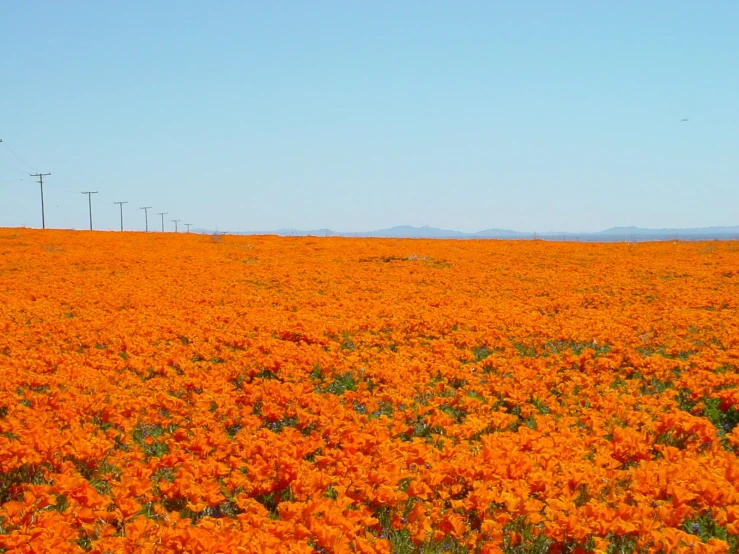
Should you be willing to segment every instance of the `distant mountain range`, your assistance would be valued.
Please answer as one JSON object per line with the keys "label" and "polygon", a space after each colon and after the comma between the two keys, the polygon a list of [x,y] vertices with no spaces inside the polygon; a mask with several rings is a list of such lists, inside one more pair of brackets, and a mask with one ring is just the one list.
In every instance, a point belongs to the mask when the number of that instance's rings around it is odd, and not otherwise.
{"label": "distant mountain range", "polygon": [[305,231],[294,229],[278,229],[274,231],[246,232],[220,232],[204,229],[193,229],[193,232],[208,234],[224,234],[296,236],[332,236],[355,237],[401,238],[469,239],[532,239],[601,242],[658,240],[713,240],[718,239],[722,240],[739,239],[739,226],[671,229],[654,229],[635,227],[613,227],[602,231],[577,233],[559,232],[535,233],[493,228],[473,233],[468,233],[431,227],[396,226],[391,228],[365,232],[347,233],[324,229]]}

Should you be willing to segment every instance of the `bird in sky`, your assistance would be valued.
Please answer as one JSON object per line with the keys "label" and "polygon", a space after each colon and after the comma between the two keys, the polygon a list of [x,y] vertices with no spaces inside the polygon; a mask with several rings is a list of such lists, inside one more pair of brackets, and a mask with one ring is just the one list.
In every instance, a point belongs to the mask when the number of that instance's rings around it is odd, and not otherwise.
{"label": "bird in sky", "polygon": [[684,122],[689,122],[689,119],[685,118],[683,118],[682,120],[681,118],[681,123]]}

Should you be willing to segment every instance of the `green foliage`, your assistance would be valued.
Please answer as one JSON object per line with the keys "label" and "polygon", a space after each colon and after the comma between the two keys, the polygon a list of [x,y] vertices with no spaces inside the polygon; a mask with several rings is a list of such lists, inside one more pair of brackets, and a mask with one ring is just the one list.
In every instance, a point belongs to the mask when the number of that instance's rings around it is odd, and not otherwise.
{"label": "green foliage", "polygon": [[336,375],[331,383],[322,387],[317,387],[316,392],[323,393],[329,393],[337,395],[341,395],[348,390],[350,391],[354,391],[358,383],[352,372],[346,372],[342,374]]}
{"label": "green foliage", "polygon": [[691,393],[690,389],[684,388],[680,388],[678,392],[676,399],[679,409],[693,414],[693,410],[697,403],[691,399]]}
{"label": "green foliage", "polygon": [[341,349],[346,350],[352,351],[356,349],[356,346],[352,340],[350,334],[345,332],[342,336]]}
{"label": "green foliage", "polygon": [[316,457],[320,455],[324,452],[322,448],[318,448],[318,449],[303,456],[303,460],[307,461],[311,463],[315,463]]}
{"label": "green foliage", "polygon": [[[694,434],[689,435],[682,433],[676,433],[671,430],[668,430],[656,436],[652,444],[675,447],[679,449],[685,449],[689,441],[695,438]],[[656,452],[654,457],[659,458],[660,454]]]}
{"label": "green foliage", "polygon": [[170,467],[159,467],[154,473],[152,477],[152,481],[158,482],[163,480],[169,482],[174,482],[176,477],[176,473],[174,468]]}
{"label": "green foliage", "polygon": [[282,502],[290,502],[294,501],[294,496],[290,486],[283,489],[262,494],[255,496],[254,499],[263,505],[268,511],[272,519],[278,519],[279,517],[277,510],[278,505]]}
{"label": "green foliage", "polygon": [[586,484],[582,483],[577,487],[578,497],[574,500],[574,504],[578,507],[585,505],[591,499],[591,495],[590,495]]}
{"label": "green foliage", "polygon": [[638,549],[638,537],[634,535],[617,535],[610,533],[605,538],[609,540],[609,544],[607,554],[639,554],[646,552],[646,548]]}
{"label": "green foliage", "polygon": [[474,398],[478,400],[484,404],[488,402],[487,401],[485,397],[477,391],[473,389],[467,391],[467,395],[472,398]]}
{"label": "green foliage", "polygon": [[654,347],[656,346],[644,346],[636,349],[636,351],[644,357],[649,357],[657,355],[667,359],[685,361],[691,356],[697,353],[696,351],[683,351],[672,354],[667,352],[667,350],[662,346]]}
{"label": "green foliage", "polygon": [[529,346],[522,343],[514,343],[513,345],[517,352],[519,356],[524,357],[538,357],[538,353],[535,347]]}
{"label": "green foliage", "polygon": [[44,477],[44,471],[51,468],[47,465],[41,465],[25,464],[21,466],[0,474],[0,505],[12,500],[17,500],[20,498],[19,494],[13,490],[20,485],[25,484],[31,484],[36,485],[48,483]]}
{"label": "green foliage", "polygon": [[627,387],[627,382],[624,380],[622,376],[618,375],[614,379],[609,386],[612,389],[617,390],[623,387]]}
{"label": "green foliage", "polygon": [[407,529],[398,530],[393,528],[391,523],[395,515],[406,517],[411,510],[416,500],[410,499],[398,508],[390,508],[386,506],[382,506],[373,510],[373,515],[379,520],[378,529],[373,531],[377,536],[387,538],[391,545],[391,552],[399,554],[466,554],[470,551],[456,539],[450,536],[443,537],[439,541],[428,538],[419,544],[414,543]]}
{"label": "green foliage", "polygon": [[439,435],[443,434],[443,429],[438,426],[432,426],[426,422],[423,416],[416,415],[408,421],[409,430],[400,434],[398,438],[403,441],[407,441],[413,438],[423,438],[430,441],[432,439],[432,435]]}
{"label": "green foliage", "polygon": [[86,551],[91,550],[92,546],[92,537],[86,534],[85,534],[77,540],[76,543],[79,547]]}
{"label": "green foliage", "polygon": [[468,380],[462,379],[458,377],[453,377],[455,378],[450,379],[448,383],[449,387],[450,387],[457,390],[464,387],[468,384]]}
{"label": "green foliage", "polygon": [[391,529],[386,535],[391,544],[391,552],[401,554],[467,554],[470,550],[464,546],[456,539],[450,536],[447,536],[439,540],[428,539],[419,545],[415,545],[411,539],[410,534],[407,530],[397,530]]}
{"label": "green foliage", "polygon": [[134,428],[132,432],[132,437],[135,443],[141,442],[148,437],[158,437],[165,434],[164,428],[158,424],[151,424],[141,423]]}
{"label": "green foliage", "polygon": [[322,370],[320,364],[316,363],[315,363],[311,372],[309,376],[311,380],[323,380],[323,375]]}
{"label": "green foliage", "polygon": [[653,376],[647,381],[643,381],[640,390],[640,395],[651,395],[662,394],[667,390],[673,388],[673,383],[668,380],[661,380],[654,376]]}
{"label": "green foliage", "polygon": [[277,420],[266,420],[264,423],[264,427],[268,429],[274,433],[281,433],[285,427],[297,427],[298,423],[298,418],[295,416],[286,416],[282,418]]}
{"label": "green foliage", "polygon": [[739,422],[739,412],[735,406],[731,406],[724,410],[720,410],[720,400],[716,398],[707,398],[703,399],[704,405],[703,414],[716,428],[720,437],[725,437],[725,435],[732,432]]}
{"label": "green foliage", "polygon": [[467,415],[467,410],[457,407],[455,407],[447,403],[445,403],[438,407],[440,410],[454,419],[455,425],[463,422]]}
{"label": "green foliage", "polygon": [[60,513],[64,513],[69,506],[69,502],[66,496],[61,494],[55,494],[56,500],[56,504],[49,506],[49,509],[56,511]]}
{"label": "green foliage", "polygon": [[187,507],[188,499],[181,497],[165,498],[160,504],[169,512],[177,512],[181,518],[189,519],[194,523],[205,517],[217,518],[235,518],[241,511],[233,501],[227,500],[214,506],[206,506],[203,510],[196,512]]}
{"label": "green foliage", "polygon": [[486,346],[481,347],[473,347],[472,352],[474,356],[474,363],[480,362],[490,356],[494,351]]}
{"label": "green foliage", "polygon": [[225,427],[225,431],[229,438],[233,439],[238,433],[241,429],[242,427],[241,425],[237,423],[232,423],[234,424],[230,424]]}
{"label": "green foliage", "polygon": [[176,427],[171,424],[167,430],[160,425],[141,423],[135,427],[132,433],[132,438],[134,443],[141,447],[146,457],[161,457],[165,455],[169,452],[169,447],[165,440],[159,441],[150,441],[147,439],[163,436],[165,432],[172,433]]}
{"label": "green foliage", "polygon": [[595,341],[587,341],[560,340],[548,342],[544,346],[545,350],[554,354],[559,355],[569,350],[578,356],[586,350],[592,350],[595,352],[595,356],[610,354],[611,349],[610,345],[606,343],[599,344]]}
{"label": "green foliage", "polygon": [[739,423],[739,411],[736,406],[730,406],[723,410],[721,408],[721,400],[717,398],[707,397],[702,398],[700,402],[691,400],[690,389],[680,389],[676,398],[677,403],[679,408],[692,414],[696,414],[705,417],[715,426],[723,447],[728,450],[733,450],[726,439],[726,435],[732,432]]}
{"label": "green foliage", "polygon": [[[504,529],[504,536],[502,550],[507,554],[547,554],[553,541],[544,534],[540,526],[535,526],[529,523],[522,517],[518,517],[506,525]],[[516,533],[520,539],[514,542],[512,539],[512,533]]]}
{"label": "green foliage", "polygon": [[241,391],[242,389],[243,383],[247,382],[247,377],[243,373],[239,373],[236,377],[231,379],[231,381],[236,389],[236,390]]}
{"label": "green foliage", "polygon": [[534,430],[538,429],[537,428],[536,422],[534,414],[529,415],[527,418],[522,415],[521,405],[515,405],[509,412],[518,418],[508,426],[506,430],[509,431],[516,432],[523,424],[530,429]]}
{"label": "green foliage", "polygon": [[264,368],[253,376],[258,379],[275,380],[279,380],[278,374],[266,368]]}
{"label": "green foliage", "polygon": [[543,401],[537,398],[533,398],[530,402],[537,410],[540,414],[545,415],[551,413],[550,409],[546,405]]}
{"label": "green foliage", "polygon": [[263,406],[263,401],[259,398],[252,406],[252,413],[257,416],[261,417],[262,415],[261,410]]}
{"label": "green foliage", "polygon": [[394,406],[389,402],[384,400],[379,403],[379,406],[377,410],[369,414],[370,419],[378,418],[384,416],[388,417],[392,417],[394,413]]}
{"label": "green foliage", "polygon": [[728,554],[736,554],[739,547],[739,537],[729,534],[727,530],[716,522],[710,512],[702,514],[696,514],[693,518],[688,518],[683,522],[682,527],[685,532],[695,535],[703,542],[706,542],[713,538],[719,539],[728,543],[729,547]]}
{"label": "green foliage", "polygon": [[105,461],[92,460],[84,461],[68,455],[65,460],[71,461],[79,474],[89,481],[90,484],[101,494],[110,494],[111,490],[110,482],[110,478],[117,479],[124,473],[118,468]]}

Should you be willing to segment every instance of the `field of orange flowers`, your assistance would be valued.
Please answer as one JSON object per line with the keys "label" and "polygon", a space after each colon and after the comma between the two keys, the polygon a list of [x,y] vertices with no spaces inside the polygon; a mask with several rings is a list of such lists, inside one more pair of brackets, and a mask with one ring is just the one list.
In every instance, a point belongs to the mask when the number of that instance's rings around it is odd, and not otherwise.
{"label": "field of orange flowers", "polygon": [[498,553],[736,552],[739,524],[739,244],[729,242],[613,244],[223,236],[2,229],[0,241],[0,552]]}

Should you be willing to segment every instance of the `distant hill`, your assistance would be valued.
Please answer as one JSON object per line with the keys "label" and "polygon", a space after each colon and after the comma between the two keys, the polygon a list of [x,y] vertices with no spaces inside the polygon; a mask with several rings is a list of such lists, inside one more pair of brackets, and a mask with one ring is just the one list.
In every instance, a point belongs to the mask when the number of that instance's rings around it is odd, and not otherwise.
{"label": "distant hill", "polygon": [[362,233],[357,233],[356,236],[375,237],[410,238],[467,238],[469,234],[457,231],[440,229],[426,226],[422,227],[402,226],[397,226],[392,228]]}
{"label": "distant hill", "polygon": [[666,235],[673,237],[678,236],[701,236],[732,235],[736,236],[739,235],[739,226],[721,227],[690,228],[650,229],[632,226],[628,227],[614,227],[600,232],[599,234],[606,235],[637,235],[641,236],[648,235],[652,236],[659,235],[659,236]]}
{"label": "distant hill", "polygon": [[593,242],[607,242],[649,240],[672,240],[676,239],[693,240],[739,240],[739,226],[671,229],[651,229],[632,226],[622,227],[613,227],[599,232],[579,233],[556,232],[538,233],[492,228],[473,233],[468,233],[431,227],[396,226],[391,228],[365,232],[347,233],[334,231],[330,229],[321,229],[306,231],[284,228],[271,231],[247,232],[238,233],[214,231],[203,229],[193,229],[193,232],[205,234],[245,234],[291,236],[334,236],[357,237],[398,238],[472,239],[528,239],[561,240]]}
{"label": "distant hill", "polygon": [[525,233],[517,231],[502,229],[489,229],[481,231],[474,233],[474,237],[479,238],[513,238],[527,236],[532,236],[532,233]]}

